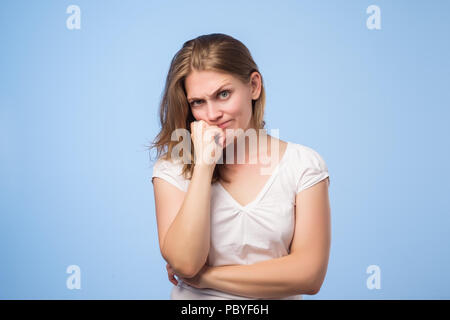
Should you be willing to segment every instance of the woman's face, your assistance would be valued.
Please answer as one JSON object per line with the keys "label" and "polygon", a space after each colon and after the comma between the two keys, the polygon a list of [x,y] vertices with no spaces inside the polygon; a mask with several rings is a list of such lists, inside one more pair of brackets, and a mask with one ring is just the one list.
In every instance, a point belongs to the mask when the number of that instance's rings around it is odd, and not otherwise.
{"label": "woman's face", "polygon": [[[251,76],[251,80],[249,84],[245,84],[233,76],[228,74],[211,71],[194,71],[186,77],[185,86],[188,100],[193,116],[197,121],[202,120],[206,121],[210,125],[216,125],[224,129],[240,129],[246,130],[252,126],[251,120],[252,116],[252,99],[258,99],[261,91],[261,79],[258,72],[254,72]],[[219,126],[226,122],[225,126]]]}

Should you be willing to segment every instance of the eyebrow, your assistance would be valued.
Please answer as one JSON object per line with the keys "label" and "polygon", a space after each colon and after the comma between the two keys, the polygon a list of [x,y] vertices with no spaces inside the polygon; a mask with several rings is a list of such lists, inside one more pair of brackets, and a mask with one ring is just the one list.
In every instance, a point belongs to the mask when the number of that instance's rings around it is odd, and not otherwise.
{"label": "eyebrow", "polygon": [[[219,92],[226,86],[230,85],[232,83],[226,83],[222,85],[214,92],[214,93],[209,96],[209,97],[214,96]],[[190,102],[198,100],[202,100],[202,98],[192,97],[190,98],[188,98],[189,103]]]}

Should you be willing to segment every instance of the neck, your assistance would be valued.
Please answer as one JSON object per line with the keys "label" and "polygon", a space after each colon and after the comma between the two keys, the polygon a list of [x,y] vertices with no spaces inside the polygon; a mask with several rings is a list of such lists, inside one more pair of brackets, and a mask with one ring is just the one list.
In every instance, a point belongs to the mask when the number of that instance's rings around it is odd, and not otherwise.
{"label": "neck", "polygon": [[[224,167],[229,167],[238,164],[256,164],[261,163],[261,159],[271,155],[271,146],[273,138],[264,130],[256,130],[256,139],[250,137],[245,135],[241,138],[236,137],[233,143],[230,144],[224,149],[223,154]],[[228,163],[232,159],[228,159],[233,155],[232,163]],[[227,152],[230,155],[226,156]]]}

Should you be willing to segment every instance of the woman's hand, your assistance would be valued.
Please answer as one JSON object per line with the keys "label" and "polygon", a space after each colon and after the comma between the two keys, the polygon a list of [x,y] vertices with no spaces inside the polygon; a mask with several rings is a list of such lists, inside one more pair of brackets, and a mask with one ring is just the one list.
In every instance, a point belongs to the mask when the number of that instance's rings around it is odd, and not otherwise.
{"label": "woman's hand", "polygon": [[168,274],[169,281],[175,285],[178,285],[178,281],[175,276],[179,279],[191,286],[197,288],[211,288],[211,272],[212,268],[206,264],[203,267],[194,277],[190,278],[183,278],[176,274],[175,272],[169,264],[167,264],[166,267]]}
{"label": "woman's hand", "polygon": [[166,267],[169,281],[175,285],[178,285],[178,279],[180,279],[184,282],[193,287],[198,288],[211,288],[211,271],[213,267],[211,267],[206,264],[203,267],[193,278],[184,278],[175,273],[171,266],[167,262]]}
{"label": "woman's hand", "polygon": [[221,156],[223,151],[225,140],[225,134],[224,130],[214,125],[209,126],[207,122],[203,120],[191,122],[191,137],[194,147],[195,164],[198,164],[214,166]]}
{"label": "woman's hand", "polygon": [[[177,280],[174,276],[176,275],[174,271],[171,266],[167,263],[166,268],[168,273],[168,277],[169,281],[173,283],[174,285],[178,285],[178,281]],[[177,277],[179,277],[178,274]]]}

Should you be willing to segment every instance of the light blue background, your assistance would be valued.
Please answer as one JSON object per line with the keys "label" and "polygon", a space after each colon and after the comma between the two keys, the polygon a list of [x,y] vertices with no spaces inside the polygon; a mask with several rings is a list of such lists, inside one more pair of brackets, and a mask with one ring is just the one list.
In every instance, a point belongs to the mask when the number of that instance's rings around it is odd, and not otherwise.
{"label": "light blue background", "polygon": [[[450,278],[449,127],[449,34],[449,1],[91,1],[2,1],[0,8],[1,59],[0,64],[0,169],[0,299],[168,299],[172,284],[168,281],[164,261],[159,252],[151,175],[153,162],[146,147],[158,132],[158,105],[171,58],[184,42],[203,34],[218,32],[228,34],[240,40],[249,48],[264,78],[267,92],[266,121],[269,128],[280,128],[280,138],[312,147],[325,158],[331,176],[330,195],[332,210],[332,246],[327,276],[319,294],[304,299],[450,299]],[[73,264],[81,267],[81,290],[66,289],[66,268]],[[81,30],[68,30],[66,9],[71,3],[81,7]],[[381,8],[381,30],[368,30],[366,8],[373,3]],[[368,265],[378,265],[381,269],[381,290],[369,290],[366,285]]]}

